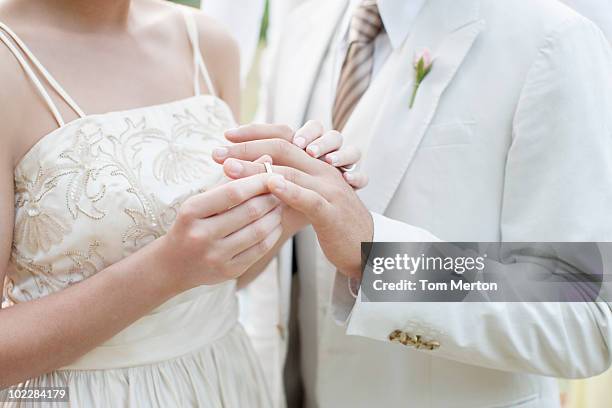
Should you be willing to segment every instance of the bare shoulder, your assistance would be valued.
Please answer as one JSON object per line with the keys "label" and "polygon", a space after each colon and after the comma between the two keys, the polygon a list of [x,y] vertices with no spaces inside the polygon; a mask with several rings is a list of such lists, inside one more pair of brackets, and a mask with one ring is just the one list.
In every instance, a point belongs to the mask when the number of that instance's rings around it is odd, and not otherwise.
{"label": "bare shoulder", "polygon": [[213,80],[218,89],[222,90],[234,84],[228,82],[239,81],[240,65],[240,53],[238,44],[223,24],[213,18],[198,10],[193,10],[194,16],[198,28],[199,36],[199,41],[202,54]]}
{"label": "bare shoulder", "polygon": [[192,16],[198,32],[200,50],[217,95],[227,102],[236,117],[239,117],[240,81],[240,51],[237,43],[223,24],[200,10],[160,0],[138,0],[144,2],[156,10],[151,14],[159,16],[159,24],[163,21],[165,26],[174,27],[183,19],[182,14],[186,12]]}
{"label": "bare shoulder", "polygon": [[188,12],[193,14],[200,35],[201,45],[207,49],[213,51],[221,51],[226,49],[229,47],[230,51],[238,51],[238,45],[233,37],[230,33],[225,25],[221,22],[200,10],[189,8]]}
{"label": "bare shoulder", "polygon": [[223,90],[227,82],[237,80],[233,76],[234,74],[239,75],[240,55],[238,45],[223,23],[220,22],[198,9],[164,1],[154,0],[140,0],[147,1],[150,6],[157,7],[158,15],[171,24],[176,24],[178,20],[184,18],[180,15],[185,12],[192,15],[198,29],[200,50],[204,59],[214,84],[217,89]]}

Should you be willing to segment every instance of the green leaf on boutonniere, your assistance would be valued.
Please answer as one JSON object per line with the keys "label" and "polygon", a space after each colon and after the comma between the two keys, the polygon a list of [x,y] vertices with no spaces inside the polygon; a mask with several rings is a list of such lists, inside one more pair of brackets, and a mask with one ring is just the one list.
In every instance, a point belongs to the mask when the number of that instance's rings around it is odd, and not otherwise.
{"label": "green leaf on boutonniere", "polygon": [[415,102],[418,90],[422,82],[425,78],[430,72],[433,66],[433,62],[430,51],[428,49],[424,49],[415,56],[414,66],[415,70],[415,80],[413,93],[410,102],[409,108],[412,109]]}
{"label": "green leaf on boutonniere", "polygon": [[420,82],[423,78],[425,74],[424,60],[422,59],[421,58],[418,62],[417,67],[417,72],[416,79],[417,77],[417,82]]}

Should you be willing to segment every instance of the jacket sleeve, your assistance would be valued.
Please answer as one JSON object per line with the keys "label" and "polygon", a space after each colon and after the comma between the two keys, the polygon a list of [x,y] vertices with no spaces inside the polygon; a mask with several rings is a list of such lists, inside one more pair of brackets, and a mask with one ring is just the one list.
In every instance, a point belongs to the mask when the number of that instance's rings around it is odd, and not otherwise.
{"label": "jacket sleeve", "polygon": [[[524,83],[513,122],[513,142],[508,151],[500,229],[503,242],[610,242],[612,238],[612,55],[609,45],[599,30],[585,18],[574,16],[546,37]],[[346,324],[347,334],[367,337],[387,342],[399,333],[417,335],[440,346],[434,350],[419,350],[435,356],[500,370],[570,378],[589,377],[605,371],[611,363],[612,311],[609,297],[600,302],[568,303],[380,303],[361,301],[362,293],[354,300],[347,292],[348,282],[338,275],[334,291],[334,309],[337,318]],[[429,232],[375,214],[375,242],[398,241],[430,242],[437,240]],[[494,263],[486,268],[501,273],[511,273],[509,264]],[[524,259],[517,266],[532,267],[537,260]],[[609,272],[612,258],[607,258]]]}

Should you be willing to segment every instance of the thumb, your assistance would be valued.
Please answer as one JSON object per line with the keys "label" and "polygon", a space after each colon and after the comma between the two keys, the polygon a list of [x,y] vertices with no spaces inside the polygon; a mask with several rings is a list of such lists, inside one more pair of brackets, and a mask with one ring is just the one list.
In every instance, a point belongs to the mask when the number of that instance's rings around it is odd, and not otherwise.
{"label": "thumb", "polygon": [[317,192],[305,188],[289,181],[280,175],[274,175],[268,179],[267,184],[271,193],[286,204],[297,211],[302,213],[314,224],[326,222],[331,212],[331,204]]}

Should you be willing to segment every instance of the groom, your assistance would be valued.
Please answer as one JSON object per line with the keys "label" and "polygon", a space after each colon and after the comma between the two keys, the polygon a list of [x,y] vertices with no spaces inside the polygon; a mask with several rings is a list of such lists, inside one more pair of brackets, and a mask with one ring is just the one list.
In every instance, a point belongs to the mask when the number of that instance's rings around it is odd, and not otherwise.
{"label": "groom", "polygon": [[[268,121],[299,127],[310,117],[342,132],[347,143],[363,149],[362,169],[370,176],[370,185],[357,196],[335,172],[325,170],[295,146],[275,140],[259,140],[262,128],[242,127],[233,138],[241,144],[230,147],[230,157],[243,160],[243,176],[262,171],[264,166],[248,163],[266,153],[273,157],[275,172],[289,177],[272,179],[270,189],[284,202],[307,215],[313,226],[296,237],[299,288],[298,317],[300,323],[302,375],[308,408],[399,406],[443,408],[456,407],[559,407],[555,377],[588,377],[604,371],[611,363],[612,313],[608,303],[477,304],[365,303],[350,294],[361,278],[359,248],[361,241],[460,241],[509,242],[612,241],[612,51],[600,31],[590,22],[555,0],[388,0],[370,1],[312,0],[294,14],[279,50],[269,96]],[[417,88],[414,56],[424,49],[430,50],[434,63]],[[430,346],[417,349],[400,338],[418,335]],[[270,125],[268,137],[293,138]]]}

